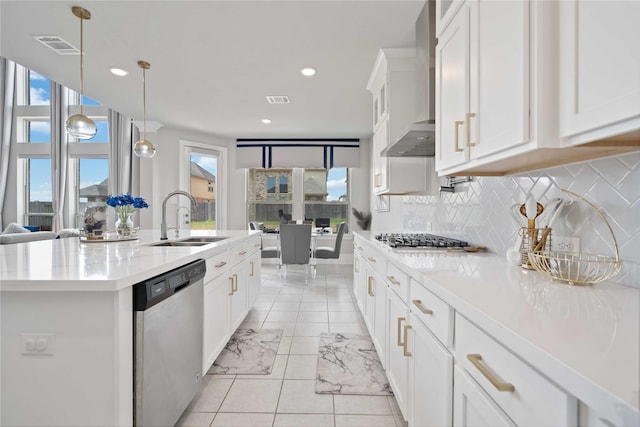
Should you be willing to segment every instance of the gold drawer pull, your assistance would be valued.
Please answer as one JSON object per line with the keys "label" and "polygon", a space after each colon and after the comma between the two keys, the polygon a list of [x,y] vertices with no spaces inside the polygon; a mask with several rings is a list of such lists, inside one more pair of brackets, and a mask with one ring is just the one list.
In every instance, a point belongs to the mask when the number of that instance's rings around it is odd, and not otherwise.
{"label": "gold drawer pull", "polygon": [[464,122],[462,121],[455,121],[454,124],[454,136],[455,148],[455,152],[460,152],[464,151],[463,148],[459,148],[459,126],[464,124]]}
{"label": "gold drawer pull", "polygon": [[375,187],[380,187],[381,185],[381,174],[376,174],[375,177]]}
{"label": "gold drawer pull", "polygon": [[247,252],[243,250],[244,251],[242,251],[237,254],[241,255],[245,255]]}
{"label": "gold drawer pull", "polygon": [[254,262],[252,261],[250,261],[250,265],[251,267],[250,272],[250,276],[254,276]]}
{"label": "gold drawer pull", "polygon": [[428,309],[423,305],[421,300],[412,300],[412,303],[424,314],[429,314],[429,315],[433,314],[433,311],[429,309]]}
{"label": "gold drawer pull", "polygon": [[230,282],[231,286],[231,290],[230,293],[227,294],[231,296],[234,294],[234,279],[233,277],[229,277]]}
{"label": "gold drawer pull", "polygon": [[376,259],[371,257],[368,257],[368,260],[373,263],[376,263]]}
{"label": "gold drawer pull", "polygon": [[368,279],[368,295],[371,296],[375,296],[375,294],[373,292],[372,283],[374,279],[372,276],[369,276]]}
{"label": "gold drawer pull", "polygon": [[388,276],[387,278],[392,284],[400,286],[402,284],[393,276]]}
{"label": "gold drawer pull", "polygon": [[475,117],[475,113],[467,113],[466,116],[465,130],[466,132],[466,145],[470,147],[472,147],[476,145],[475,143],[471,143],[470,138],[470,118]]}
{"label": "gold drawer pull", "polygon": [[406,320],[404,317],[399,317],[397,320],[397,345],[400,347],[404,347],[404,342],[403,344],[401,336],[402,330],[402,325],[401,327],[402,322]]}
{"label": "gold drawer pull", "polygon": [[217,263],[213,266],[216,268],[220,268],[224,266],[225,264],[226,266],[226,262],[222,261],[222,262]]}
{"label": "gold drawer pull", "polygon": [[502,382],[486,367],[481,363],[482,357],[480,354],[468,354],[467,358],[482,374],[486,379],[490,381],[493,386],[499,391],[506,391],[513,392],[516,388],[510,383],[506,383]]}
{"label": "gold drawer pull", "polygon": [[354,270],[357,274],[359,271],[359,259],[356,258],[354,261]]}
{"label": "gold drawer pull", "polygon": [[238,276],[237,274],[233,274],[234,289],[234,293],[238,291]]}
{"label": "gold drawer pull", "polygon": [[403,355],[407,357],[411,357],[412,353],[407,350],[408,344],[408,330],[413,328],[412,327],[411,325],[405,325],[404,328],[404,332]]}

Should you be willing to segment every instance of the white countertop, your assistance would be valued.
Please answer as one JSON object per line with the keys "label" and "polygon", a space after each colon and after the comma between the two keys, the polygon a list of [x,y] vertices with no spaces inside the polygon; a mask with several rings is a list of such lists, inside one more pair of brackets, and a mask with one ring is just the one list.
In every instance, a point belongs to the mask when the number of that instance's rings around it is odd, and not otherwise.
{"label": "white countertop", "polygon": [[[637,425],[640,402],[640,290],[605,282],[589,286],[573,286],[552,280],[540,272],[527,270],[509,264],[503,256],[486,253],[408,250],[393,249],[375,240],[370,233],[357,232],[361,236],[396,264],[421,281],[430,290],[454,308],[456,312],[468,318],[559,385],[604,415],[632,421],[628,425]],[[618,415],[610,413],[613,406]]]}
{"label": "white countertop", "polygon": [[160,230],[140,230],[140,239],[120,242],[84,242],[75,237],[5,245],[0,245],[0,290],[5,291],[116,291],[175,268],[200,258],[206,258],[226,249],[240,239],[261,232],[241,230],[203,231],[182,232],[180,239],[192,236],[226,236],[230,238],[203,246],[177,247],[150,247],[149,243],[160,242]]}

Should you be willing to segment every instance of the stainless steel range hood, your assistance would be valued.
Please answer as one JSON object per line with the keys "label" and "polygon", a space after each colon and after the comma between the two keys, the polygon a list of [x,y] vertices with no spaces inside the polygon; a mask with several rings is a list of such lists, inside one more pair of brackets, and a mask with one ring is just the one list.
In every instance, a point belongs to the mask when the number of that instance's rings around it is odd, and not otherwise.
{"label": "stainless steel range hood", "polygon": [[404,129],[401,137],[394,143],[381,151],[380,155],[384,157],[428,157],[435,156],[435,124],[419,123],[412,123]]}
{"label": "stainless steel range hood", "polygon": [[436,45],[435,30],[435,0],[427,0],[415,24],[416,48],[416,59],[415,90],[416,96],[414,121],[406,126],[400,136],[379,154],[385,157],[426,157],[435,156],[435,49]]}

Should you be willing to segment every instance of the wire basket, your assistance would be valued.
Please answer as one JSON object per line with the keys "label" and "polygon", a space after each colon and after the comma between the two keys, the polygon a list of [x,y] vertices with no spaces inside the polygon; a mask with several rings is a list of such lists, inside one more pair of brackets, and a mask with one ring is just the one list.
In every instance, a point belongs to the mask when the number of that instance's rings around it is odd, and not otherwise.
{"label": "wire basket", "polygon": [[537,270],[544,273],[554,279],[566,282],[573,285],[587,285],[608,280],[616,276],[621,270],[622,262],[619,257],[619,249],[612,228],[604,216],[597,207],[582,197],[572,192],[562,189],[562,191],[582,200],[593,208],[603,220],[610,232],[613,240],[615,251],[615,256],[611,256],[574,252],[552,251],[535,251],[528,254],[530,264]]}

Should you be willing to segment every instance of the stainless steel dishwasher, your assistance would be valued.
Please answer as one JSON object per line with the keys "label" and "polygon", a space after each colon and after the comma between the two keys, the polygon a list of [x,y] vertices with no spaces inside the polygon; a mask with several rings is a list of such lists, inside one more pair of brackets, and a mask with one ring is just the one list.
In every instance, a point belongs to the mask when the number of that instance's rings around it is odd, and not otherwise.
{"label": "stainless steel dishwasher", "polygon": [[203,325],[203,280],[206,269],[205,260],[199,260],[134,285],[133,290],[134,332],[134,426],[173,426],[198,391],[201,384]]}

